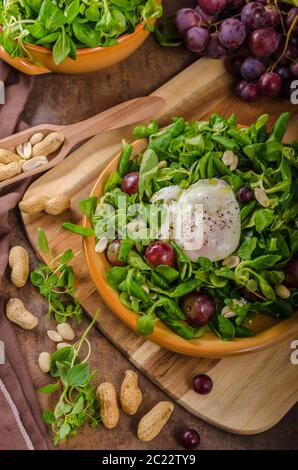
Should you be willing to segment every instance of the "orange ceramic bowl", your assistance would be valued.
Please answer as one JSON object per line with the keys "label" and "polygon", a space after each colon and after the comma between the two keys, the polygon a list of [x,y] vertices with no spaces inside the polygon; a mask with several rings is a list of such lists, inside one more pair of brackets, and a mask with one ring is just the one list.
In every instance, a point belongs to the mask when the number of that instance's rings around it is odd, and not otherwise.
{"label": "orange ceramic bowl", "polygon": [[[207,333],[201,338],[189,341],[182,338],[172,331],[160,321],[156,320],[154,332],[146,338],[166,349],[189,356],[216,358],[239,355],[250,352],[255,352],[272,346],[298,333],[298,311],[291,318],[284,320],[279,320],[263,314],[258,314],[252,326],[256,334],[249,338],[237,338],[232,341],[227,342],[220,339],[213,333]],[[106,274],[110,266],[105,253],[95,254],[95,237],[86,237],[84,241],[84,250],[90,274],[101,297],[114,314],[131,329],[137,332],[136,325],[139,315],[128,309],[120,302],[118,292],[110,287],[106,281]],[[111,172],[117,169],[119,158],[118,154],[101,173],[90,195],[100,198],[103,194],[104,186]],[[144,150],[147,144],[143,139],[133,143],[134,152],[138,153]],[[84,217],[84,227],[90,227],[91,225],[88,219]]]}
{"label": "orange ceramic bowl", "polygon": [[58,65],[54,63],[51,50],[42,46],[34,45],[25,45],[30,53],[32,60],[20,57],[12,58],[0,45],[0,58],[25,74],[34,75],[38,75],[53,72],[68,74],[75,74],[93,72],[112,66],[128,57],[139,48],[146,39],[150,33],[145,28],[145,24],[141,23],[136,26],[135,31],[131,34],[126,34],[120,37],[117,44],[109,47],[85,48],[77,50],[77,59],[73,60],[68,57],[63,62]]}

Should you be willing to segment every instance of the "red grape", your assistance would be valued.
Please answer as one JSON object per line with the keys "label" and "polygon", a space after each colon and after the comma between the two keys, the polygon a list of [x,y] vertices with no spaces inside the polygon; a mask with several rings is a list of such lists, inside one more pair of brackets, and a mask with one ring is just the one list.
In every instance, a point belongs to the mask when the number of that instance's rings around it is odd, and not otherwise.
{"label": "red grape", "polygon": [[265,72],[260,78],[258,82],[258,87],[260,94],[269,97],[274,97],[278,96],[281,90],[282,84],[282,82],[280,77],[277,73],[269,72]]}
{"label": "red grape", "polygon": [[246,31],[245,27],[243,23],[237,19],[233,18],[228,18],[222,22],[219,32],[219,37],[220,41],[224,47],[233,49],[241,46],[245,40],[246,36]]}
{"label": "red grape", "polygon": [[199,5],[203,11],[210,15],[213,15],[219,13],[225,8],[226,4],[226,0],[197,0]]}
{"label": "red grape", "polygon": [[267,68],[274,64],[276,61],[273,56],[267,56],[265,57],[258,57],[259,60],[264,64],[265,68]]}
{"label": "red grape", "polygon": [[189,450],[193,450],[197,448],[199,446],[200,442],[200,437],[198,433],[194,430],[192,429],[187,429],[189,430],[184,430],[179,438],[179,442],[185,449]]}
{"label": "red grape", "polygon": [[242,287],[244,288],[239,289],[240,295],[249,302],[259,302],[264,301],[264,298],[260,290],[258,288],[257,290],[253,292],[249,290],[245,287]]}
{"label": "red grape", "polygon": [[288,61],[288,59],[284,54],[283,58],[282,56],[285,46],[285,38],[281,37],[280,36],[279,45],[276,51],[273,55],[276,61],[277,59],[279,65],[287,65]]}
{"label": "red grape", "polygon": [[279,45],[279,36],[277,32],[272,28],[268,27],[257,29],[250,34],[249,41],[249,47],[252,52],[255,56],[261,57],[265,57],[270,55],[274,53],[277,49]]}
{"label": "red grape", "polygon": [[297,46],[293,44],[289,44],[289,45],[285,53],[285,58],[292,60],[298,58],[298,46]]}
{"label": "red grape", "polygon": [[246,4],[242,10],[241,15],[241,20],[248,29],[253,30],[264,26],[267,18],[266,11],[263,5],[257,2],[251,2]]}
{"label": "red grape", "polygon": [[251,83],[244,81],[244,83],[242,83],[241,88],[239,95],[242,100],[248,102],[252,102],[256,100],[258,98],[259,94],[257,85],[253,83]]}
{"label": "red grape", "polygon": [[229,66],[228,66],[230,73],[236,77],[240,76],[241,75],[240,72],[242,64],[245,59],[245,57],[243,56],[236,56],[232,57],[229,63]]}
{"label": "red grape", "polygon": [[178,32],[182,35],[184,35],[186,31],[195,26],[201,26],[202,22],[202,19],[200,15],[194,10],[190,8],[183,8],[179,10],[178,10],[174,18],[174,24]]}
{"label": "red grape", "polygon": [[298,286],[298,256],[294,256],[286,265],[283,270],[285,275],[285,280],[282,282],[288,287],[297,288]]}
{"label": "red grape", "polygon": [[209,34],[207,30],[207,29],[200,27],[194,27],[190,29],[185,33],[185,44],[188,49],[193,52],[196,53],[200,54],[204,52],[207,46],[209,38]]}
{"label": "red grape", "polygon": [[127,264],[126,263],[121,261],[118,259],[119,255],[120,245],[121,241],[119,239],[115,239],[117,240],[112,241],[108,247],[107,252],[107,257],[110,263],[114,266],[124,266]]}
{"label": "red grape", "polygon": [[199,374],[193,378],[193,387],[194,391],[200,394],[204,395],[210,393],[213,387],[213,382],[211,378],[208,375],[204,374]]}
{"label": "red grape", "polygon": [[133,194],[137,193],[138,189],[139,173],[137,172],[133,172],[124,176],[122,181],[121,186],[122,191],[130,195]]}
{"label": "red grape", "polygon": [[217,15],[209,15],[202,10],[198,5],[195,9],[195,10],[199,15],[202,19],[204,24],[209,24],[215,21],[217,17]]}
{"label": "red grape", "polygon": [[297,47],[298,47],[298,35],[291,35],[289,41],[289,43]]}
{"label": "red grape", "polygon": [[253,192],[250,188],[244,187],[243,187],[239,189],[237,193],[237,197],[240,202],[244,204],[246,204],[252,200],[253,196]]}
{"label": "red grape", "polygon": [[298,61],[296,62],[291,64],[290,67],[290,71],[291,73],[294,78],[298,78]]}
{"label": "red grape", "polygon": [[[288,29],[292,26],[292,24],[298,15],[298,8],[296,7],[292,8],[291,8],[289,12],[286,20],[286,24]],[[298,30],[298,24],[297,22],[295,28],[294,26],[294,31],[297,32]]]}
{"label": "red grape", "polygon": [[241,92],[244,86],[247,85],[248,82],[247,82],[243,80],[242,80],[238,82],[237,82],[235,86],[235,92],[237,96],[241,97]]}
{"label": "red grape", "polygon": [[240,71],[242,78],[247,81],[253,81],[259,78],[265,71],[265,67],[264,65],[261,61],[254,57],[247,57],[243,62]]}
{"label": "red grape", "polygon": [[186,295],[182,299],[181,306],[187,318],[187,322],[196,327],[207,325],[215,313],[215,304],[212,298],[205,294],[202,294],[198,292],[192,292]]}
{"label": "red grape", "polygon": [[145,251],[145,257],[147,261],[151,266],[156,267],[160,265],[166,265],[172,267],[175,265],[175,252],[171,245],[165,242],[161,241],[157,241],[150,243],[147,247]]}
{"label": "red grape", "polygon": [[287,67],[283,66],[281,66],[277,68],[276,72],[280,77],[283,83],[287,82],[290,78],[290,74],[291,75],[290,71]]}
{"label": "red grape", "polygon": [[218,37],[218,33],[212,33],[210,36],[209,42],[206,49],[207,53],[211,58],[216,59],[220,59],[224,57],[226,53],[226,49],[224,47],[220,42]]}
{"label": "red grape", "polygon": [[226,0],[226,7],[231,9],[235,9],[241,7],[244,2],[244,0]]}
{"label": "red grape", "polygon": [[276,7],[276,6],[270,4],[265,6],[266,18],[266,24],[267,26],[275,28],[279,26],[280,22],[280,15]]}

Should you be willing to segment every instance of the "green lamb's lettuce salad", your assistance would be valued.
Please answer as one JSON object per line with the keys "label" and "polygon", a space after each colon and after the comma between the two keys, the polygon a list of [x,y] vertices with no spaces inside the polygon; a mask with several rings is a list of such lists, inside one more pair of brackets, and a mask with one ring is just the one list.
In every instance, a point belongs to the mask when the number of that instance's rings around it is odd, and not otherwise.
{"label": "green lamb's lettuce salad", "polygon": [[30,56],[26,45],[30,44],[43,46],[52,50],[54,62],[59,65],[67,56],[75,60],[77,49],[89,47],[94,48],[100,46],[106,47],[117,44],[119,37],[126,33],[133,33],[137,24],[141,22],[145,22],[147,30],[152,30],[151,20],[158,18],[162,15],[162,7],[157,0],[0,0],[0,24],[3,29],[0,34],[0,43],[12,57],[21,56]]}
{"label": "green lamb's lettuce salad", "polygon": [[[107,273],[107,283],[119,292],[120,301],[129,309],[139,314],[138,329],[143,336],[152,333],[157,318],[178,335],[189,340],[199,337],[210,330],[224,340],[253,335],[252,321],[261,312],[282,320],[290,317],[298,303],[298,226],[298,143],[286,144],[282,143],[290,115],[286,113],[280,116],[270,132],[267,128],[268,115],[261,115],[254,124],[247,128],[238,127],[235,116],[226,119],[214,113],[209,121],[187,122],[182,118],[175,118],[169,127],[159,129],[156,122],[136,127],[133,133],[134,138],[148,140],[144,150],[136,155],[131,145],[124,141],[117,171],[110,175],[106,183],[103,197],[99,200],[94,197],[81,201],[81,211],[92,220],[93,229],[86,229],[66,223],[64,228],[85,235],[96,235],[96,251],[105,252],[112,266]],[[167,238],[159,239],[169,204],[179,201],[191,194],[190,201],[198,198],[204,202],[204,245],[198,250],[187,250],[182,241],[169,234]],[[150,230],[152,212],[158,225]],[[138,236],[131,236],[130,227],[137,228]]]}

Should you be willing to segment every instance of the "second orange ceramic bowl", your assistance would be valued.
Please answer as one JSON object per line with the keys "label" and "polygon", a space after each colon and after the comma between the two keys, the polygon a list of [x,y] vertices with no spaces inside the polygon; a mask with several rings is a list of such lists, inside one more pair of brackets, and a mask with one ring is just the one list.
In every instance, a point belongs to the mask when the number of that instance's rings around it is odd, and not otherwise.
{"label": "second orange ceramic bowl", "polygon": [[[77,49],[77,59],[73,60],[68,57],[63,62],[58,65],[54,63],[51,49],[36,45],[25,45],[31,56],[32,60],[24,57],[20,57],[12,58],[0,45],[0,58],[11,65],[18,70],[29,75],[38,75],[53,72],[68,74],[75,74],[93,72],[109,67],[124,60],[139,48],[150,34],[145,28],[144,22],[136,26],[135,31],[131,34],[126,34],[120,37],[117,44],[107,47],[87,48]],[[155,23],[154,19],[151,24]]]}
{"label": "second orange ceramic bowl", "polygon": [[[166,349],[185,355],[203,357],[218,358],[238,355],[251,352],[255,352],[272,346],[298,333],[298,312],[290,318],[285,320],[279,320],[263,314],[258,314],[252,326],[256,334],[249,338],[238,338],[228,342],[222,340],[212,333],[207,333],[201,338],[189,341],[182,338],[173,332],[160,321],[156,320],[154,332],[146,338]],[[106,275],[110,265],[104,252],[99,254],[95,252],[95,237],[86,237],[84,241],[84,250],[90,274],[101,297],[114,314],[131,329],[137,332],[136,325],[139,315],[128,309],[120,302],[118,292],[107,285]],[[117,155],[101,173],[90,195],[100,198],[104,192],[104,186],[110,174],[118,168],[119,155]],[[142,152],[147,144],[144,139],[133,143],[134,153]],[[88,219],[84,217],[84,226],[90,227],[91,225]]]}

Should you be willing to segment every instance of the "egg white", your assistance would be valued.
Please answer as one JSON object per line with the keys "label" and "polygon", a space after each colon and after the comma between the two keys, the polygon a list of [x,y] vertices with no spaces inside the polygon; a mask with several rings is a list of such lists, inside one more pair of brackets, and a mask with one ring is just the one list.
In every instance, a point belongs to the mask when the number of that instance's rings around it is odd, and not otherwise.
{"label": "egg white", "polygon": [[[159,200],[163,200],[165,209],[170,208],[173,217],[173,207],[175,207],[175,200],[179,207],[202,205],[203,210],[200,222],[197,221],[195,226],[190,220],[183,223],[181,230],[182,236],[179,238],[175,238],[174,234],[170,235],[176,242],[190,259],[195,262],[200,257],[205,257],[213,261],[219,261],[225,259],[235,251],[239,245],[241,230],[240,208],[237,201],[231,186],[221,179],[215,178],[210,179],[203,179],[193,184],[184,190],[177,186],[172,186],[162,189],[153,195],[151,202],[155,203]],[[195,249],[189,249],[189,244],[194,230],[201,231],[202,235],[202,239],[200,245]]]}

